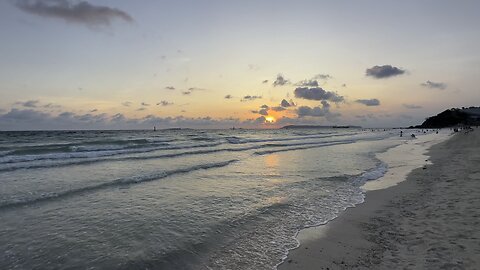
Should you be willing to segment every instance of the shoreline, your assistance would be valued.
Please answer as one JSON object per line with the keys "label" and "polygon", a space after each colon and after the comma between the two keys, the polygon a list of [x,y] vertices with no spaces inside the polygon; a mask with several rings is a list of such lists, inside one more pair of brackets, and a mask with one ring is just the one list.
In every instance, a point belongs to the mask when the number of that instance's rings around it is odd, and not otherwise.
{"label": "shoreline", "polygon": [[[304,229],[296,236],[301,246],[290,251],[285,261],[276,268],[280,270],[297,269],[342,269],[425,268],[438,269],[443,268],[473,269],[480,265],[480,257],[473,254],[480,252],[466,236],[473,235],[476,240],[480,239],[479,233],[471,233],[479,224],[480,210],[475,210],[473,218],[464,212],[454,210],[465,208],[466,204],[458,194],[468,193],[472,188],[480,191],[480,185],[473,180],[480,179],[480,172],[475,172],[475,160],[480,161],[480,150],[480,130],[467,134],[460,133],[430,147],[428,154],[431,163],[410,172],[405,181],[397,182],[383,189],[367,190],[365,201],[353,207],[348,208],[337,217],[324,225]],[[469,189],[455,182],[457,174],[466,173],[466,179],[460,179],[468,182]],[[475,201],[471,208],[480,208],[480,199],[470,198]],[[456,203],[446,208],[440,206],[453,200]],[[451,215],[461,216],[454,222],[450,222]],[[440,184],[449,186],[448,192],[440,188]],[[451,159],[456,156],[459,163],[452,164]],[[447,240],[445,234],[457,234]],[[433,202],[443,202],[438,206]],[[445,227],[449,227],[449,232],[445,231]],[[428,200],[434,195],[435,200]],[[472,171],[474,177],[469,177]]]}

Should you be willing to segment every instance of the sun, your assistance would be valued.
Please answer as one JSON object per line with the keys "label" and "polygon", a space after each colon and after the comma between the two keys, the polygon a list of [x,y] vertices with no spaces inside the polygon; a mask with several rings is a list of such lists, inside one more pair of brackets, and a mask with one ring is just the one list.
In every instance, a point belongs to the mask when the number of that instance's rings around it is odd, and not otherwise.
{"label": "sun", "polygon": [[277,120],[272,116],[266,116],[265,118],[265,122],[268,123],[273,123]]}

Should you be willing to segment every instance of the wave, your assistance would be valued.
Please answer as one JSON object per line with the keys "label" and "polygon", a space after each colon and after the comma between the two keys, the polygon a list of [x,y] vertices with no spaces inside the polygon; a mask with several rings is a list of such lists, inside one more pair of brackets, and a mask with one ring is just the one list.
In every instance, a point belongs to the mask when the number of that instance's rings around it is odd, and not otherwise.
{"label": "wave", "polygon": [[[161,150],[178,150],[195,148],[208,147],[212,147],[220,145],[222,143],[210,143],[208,144],[186,145],[176,145],[166,146],[164,145],[156,147],[152,147],[137,149],[139,148],[128,149],[110,150],[83,152],[57,153],[53,154],[37,155],[13,156],[8,156],[0,157],[0,164],[17,163],[36,161],[47,160],[51,160],[80,159],[95,158],[104,157],[109,157],[117,155],[127,154],[146,153]],[[4,169],[0,169],[1,172]]]}
{"label": "wave", "polygon": [[27,143],[27,145],[19,146],[8,149],[0,149],[3,150],[8,150],[8,155],[29,155],[53,153],[72,152],[95,151],[129,148],[144,147],[159,145],[168,145],[168,143],[173,141],[173,139],[106,139],[104,140],[81,141],[69,143],[50,143],[39,145],[32,145]]}
{"label": "wave", "polygon": [[[294,140],[315,139],[328,138],[332,137],[347,136],[352,136],[357,134],[359,133],[353,132],[351,133],[338,134],[328,133],[322,133],[323,135],[301,136],[294,137],[280,138],[257,139],[247,139],[234,136],[228,137],[225,138],[226,141],[231,144],[242,144],[260,142],[267,142],[288,141]],[[328,134],[330,135],[325,135]]]}
{"label": "wave", "polygon": [[255,154],[260,155],[270,154],[275,153],[289,151],[301,150],[315,148],[330,146],[344,144],[349,144],[354,143],[357,141],[355,140],[349,140],[345,141],[329,142],[324,143],[320,143],[304,146],[291,148],[281,149],[269,150],[263,151],[259,151],[255,152]]}
{"label": "wave", "polygon": [[160,172],[147,175],[130,177],[128,178],[120,178],[109,182],[101,183],[96,185],[73,189],[57,193],[48,193],[44,194],[40,197],[21,200],[6,202],[0,204],[0,209],[29,205],[37,203],[60,199],[71,196],[83,194],[89,192],[93,192],[112,187],[117,187],[148,182],[159,180],[171,176],[179,174],[184,174],[200,170],[208,170],[208,169],[224,167],[238,161],[238,159],[233,159],[222,162],[201,164],[188,167],[165,171]]}
{"label": "wave", "polygon": [[[206,149],[176,153],[170,153],[157,155],[143,156],[112,157],[110,156],[96,157],[88,159],[68,159],[58,161],[57,157],[51,162],[37,163],[33,163],[22,162],[10,164],[0,167],[0,172],[5,171],[9,171],[21,169],[31,169],[42,168],[57,167],[75,165],[82,165],[103,162],[128,161],[135,160],[145,160],[180,157],[194,155],[208,154],[222,152],[241,152],[265,148],[290,147],[290,148],[269,150],[256,152],[254,153],[260,155],[278,152],[306,149],[314,147],[326,146],[344,143],[351,143],[356,141],[349,140],[347,141],[319,142],[304,142],[284,144],[279,143],[273,144],[264,144],[235,148],[222,148]],[[293,146],[298,146],[295,148],[291,148]],[[34,162],[39,160],[31,160]],[[201,147],[199,145],[194,147]]]}
{"label": "wave", "polygon": [[356,177],[353,181],[353,183],[360,186],[364,184],[368,181],[376,180],[384,176],[388,170],[389,167],[387,163],[384,162],[379,160],[376,167],[373,168]]}

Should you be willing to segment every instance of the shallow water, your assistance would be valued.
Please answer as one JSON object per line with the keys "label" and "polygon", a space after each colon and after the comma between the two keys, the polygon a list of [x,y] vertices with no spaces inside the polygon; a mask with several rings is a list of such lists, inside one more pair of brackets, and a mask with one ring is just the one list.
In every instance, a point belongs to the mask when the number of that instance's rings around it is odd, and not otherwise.
{"label": "shallow water", "polygon": [[0,133],[0,269],[73,269],[272,269],[283,259],[289,249],[296,247],[295,233],[304,227],[325,223],[346,208],[362,201],[364,196],[361,186],[367,180],[377,178],[386,172],[386,165],[375,158],[375,154],[402,143],[396,131],[365,131],[354,129],[319,129],[315,130],[174,130],[156,131],[4,132]]}

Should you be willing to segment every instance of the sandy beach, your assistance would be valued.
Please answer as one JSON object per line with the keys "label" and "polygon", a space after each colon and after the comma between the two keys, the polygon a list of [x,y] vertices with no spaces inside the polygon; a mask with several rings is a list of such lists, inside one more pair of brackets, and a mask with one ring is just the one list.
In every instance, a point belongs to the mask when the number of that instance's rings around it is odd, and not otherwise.
{"label": "sandy beach", "polygon": [[480,265],[480,196],[480,130],[466,134],[460,133],[430,148],[428,152],[429,164],[414,170],[408,175],[406,180],[388,188],[368,191],[364,203],[348,209],[337,218],[322,226],[304,230],[298,236],[300,247],[290,252],[288,258],[277,268],[281,270],[292,269],[479,269]]}

